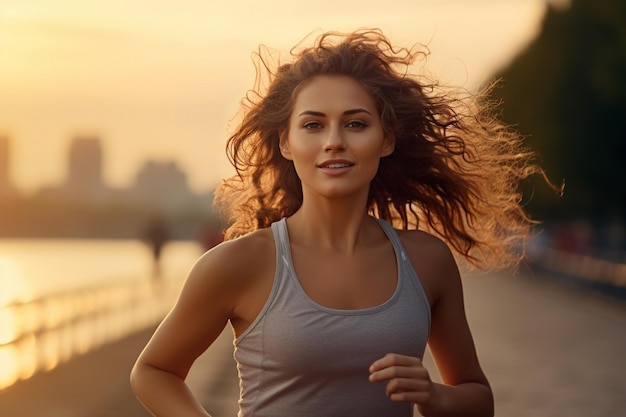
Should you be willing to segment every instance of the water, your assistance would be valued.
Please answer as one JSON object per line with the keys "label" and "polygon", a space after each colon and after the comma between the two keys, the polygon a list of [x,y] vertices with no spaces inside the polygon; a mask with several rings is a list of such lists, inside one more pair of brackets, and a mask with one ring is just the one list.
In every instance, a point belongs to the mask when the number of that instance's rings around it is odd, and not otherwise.
{"label": "water", "polygon": [[160,265],[160,276],[155,280],[151,251],[139,240],[92,240],[0,239],[0,390],[44,370],[49,370],[77,355],[136,331],[153,325],[162,319],[172,305],[187,273],[202,251],[194,242],[183,241],[171,242],[165,247]]}

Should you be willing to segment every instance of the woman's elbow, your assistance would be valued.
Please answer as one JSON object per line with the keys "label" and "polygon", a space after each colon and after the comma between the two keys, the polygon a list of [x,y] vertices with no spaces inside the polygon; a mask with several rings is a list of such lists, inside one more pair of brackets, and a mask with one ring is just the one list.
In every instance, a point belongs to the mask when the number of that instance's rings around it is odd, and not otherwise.
{"label": "woman's elbow", "polygon": [[145,372],[143,368],[145,365],[141,364],[140,362],[136,362],[132,368],[130,372],[130,386],[133,392],[137,397],[139,396],[140,388],[142,384],[143,374]]}

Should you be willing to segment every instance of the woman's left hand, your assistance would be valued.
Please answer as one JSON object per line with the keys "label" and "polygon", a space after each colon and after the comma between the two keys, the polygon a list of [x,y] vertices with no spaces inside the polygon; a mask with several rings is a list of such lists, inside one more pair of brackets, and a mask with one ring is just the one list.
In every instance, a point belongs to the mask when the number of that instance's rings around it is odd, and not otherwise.
{"label": "woman's left hand", "polygon": [[410,402],[423,407],[425,406],[430,407],[437,396],[437,389],[435,384],[431,380],[428,370],[424,367],[422,362],[419,358],[391,353],[386,355],[372,364],[369,369],[370,373],[369,380],[373,382],[387,381],[386,392],[392,401],[401,402]]}

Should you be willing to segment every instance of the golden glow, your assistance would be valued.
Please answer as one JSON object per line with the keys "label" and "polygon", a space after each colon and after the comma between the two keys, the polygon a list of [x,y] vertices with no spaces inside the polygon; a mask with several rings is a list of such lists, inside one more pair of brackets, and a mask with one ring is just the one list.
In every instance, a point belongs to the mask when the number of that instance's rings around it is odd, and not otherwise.
{"label": "golden glow", "polygon": [[16,262],[9,258],[0,256],[0,287],[3,291],[0,291],[0,307],[19,301],[23,301],[28,298],[28,290],[22,279],[20,270]]}
{"label": "golden glow", "polygon": [[0,389],[6,388],[16,382],[19,378],[18,351],[14,346],[10,345],[0,346]]}
{"label": "golden glow", "polygon": [[192,188],[203,191],[232,172],[224,154],[224,145],[229,121],[234,115],[240,99],[255,79],[250,55],[261,42],[284,52],[308,34],[329,30],[347,31],[366,26],[380,27],[396,42],[407,46],[416,42],[428,43],[431,53],[428,69],[446,83],[459,83],[471,87],[486,80],[491,72],[503,65],[533,38],[546,6],[544,1],[454,0],[400,0],[391,5],[369,0],[360,3],[319,0],[304,13],[285,0],[219,2],[184,0],[174,3],[163,0],[111,0],[104,3],[73,0],[3,0],[0,12],[0,56],[3,62],[0,77],[0,133],[11,137],[14,157],[13,177],[18,186],[30,190],[63,180],[68,142],[77,134],[99,134],[105,145],[105,178],[114,186],[128,186],[145,158],[174,159],[187,169]]}
{"label": "golden glow", "polygon": [[4,308],[0,308],[0,345],[9,343],[15,340],[18,331],[16,327],[16,322],[14,313],[12,309],[6,307]]}
{"label": "golden glow", "polygon": [[43,313],[42,309],[39,303],[27,303],[29,304],[24,304],[19,307],[19,311],[16,315],[19,322],[19,326],[22,334],[26,334],[36,332],[41,326],[42,321]]}
{"label": "golden glow", "polygon": [[58,365],[59,361],[60,340],[58,332],[54,331],[48,331],[42,335],[38,342],[41,346],[40,350],[41,354],[39,362],[43,370],[52,370]]}
{"label": "golden glow", "polygon": [[67,305],[64,301],[62,297],[51,297],[45,300],[44,307],[44,312],[45,326],[50,329],[55,328],[59,326],[66,320],[71,317],[69,315],[69,310],[71,307],[71,305]]}
{"label": "golden glow", "polygon": [[[4,295],[5,288],[17,288],[13,282],[28,282],[37,290],[23,296],[7,297],[13,301],[0,307],[0,390],[20,380],[29,378],[38,372],[52,369],[78,355],[137,331],[152,326],[161,321],[179,294],[185,273],[200,254],[198,245],[193,242],[174,242],[164,259],[163,268],[169,278],[156,287],[150,280],[140,280],[142,269],[135,268],[134,260],[143,253],[144,247],[134,243],[122,246],[122,251],[130,262],[119,259],[114,268],[108,270],[106,276],[114,277],[137,276],[137,280],[104,281],[89,279],[89,273],[98,262],[86,254],[93,253],[109,253],[112,244],[120,251],[120,243],[101,242],[81,253],[80,248],[87,246],[84,241],[72,242],[25,240],[9,239],[0,241],[0,253],[4,253],[3,284],[0,290]],[[49,274],[50,270],[63,271],[63,276]],[[63,254],[72,253],[65,263],[61,262]],[[76,271],[76,276],[69,276],[71,271]],[[132,248],[142,249],[134,253]]]}
{"label": "golden glow", "polygon": [[21,339],[18,344],[19,360],[20,365],[19,374],[20,379],[26,379],[34,375],[37,370],[37,353],[36,355],[37,340],[35,336],[31,334]]}

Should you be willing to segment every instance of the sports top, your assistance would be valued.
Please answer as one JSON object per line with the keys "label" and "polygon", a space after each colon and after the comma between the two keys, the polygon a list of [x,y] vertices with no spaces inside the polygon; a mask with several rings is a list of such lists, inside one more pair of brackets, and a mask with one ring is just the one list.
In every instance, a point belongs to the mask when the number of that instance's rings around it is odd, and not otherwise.
{"label": "sports top", "polygon": [[391,401],[385,393],[386,382],[369,383],[369,366],[389,352],[423,358],[430,327],[430,312],[429,303],[419,280],[394,229],[385,221],[377,220],[393,245],[396,256],[398,273],[396,289],[390,298],[378,306],[351,310],[333,309],[318,304],[305,293],[299,282],[293,266],[286,221],[283,219],[271,225],[276,247],[276,270],[272,289],[267,301],[256,319],[234,342],[235,348],[234,354],[240,380],[239,417],[412,417],[412,405]]}

